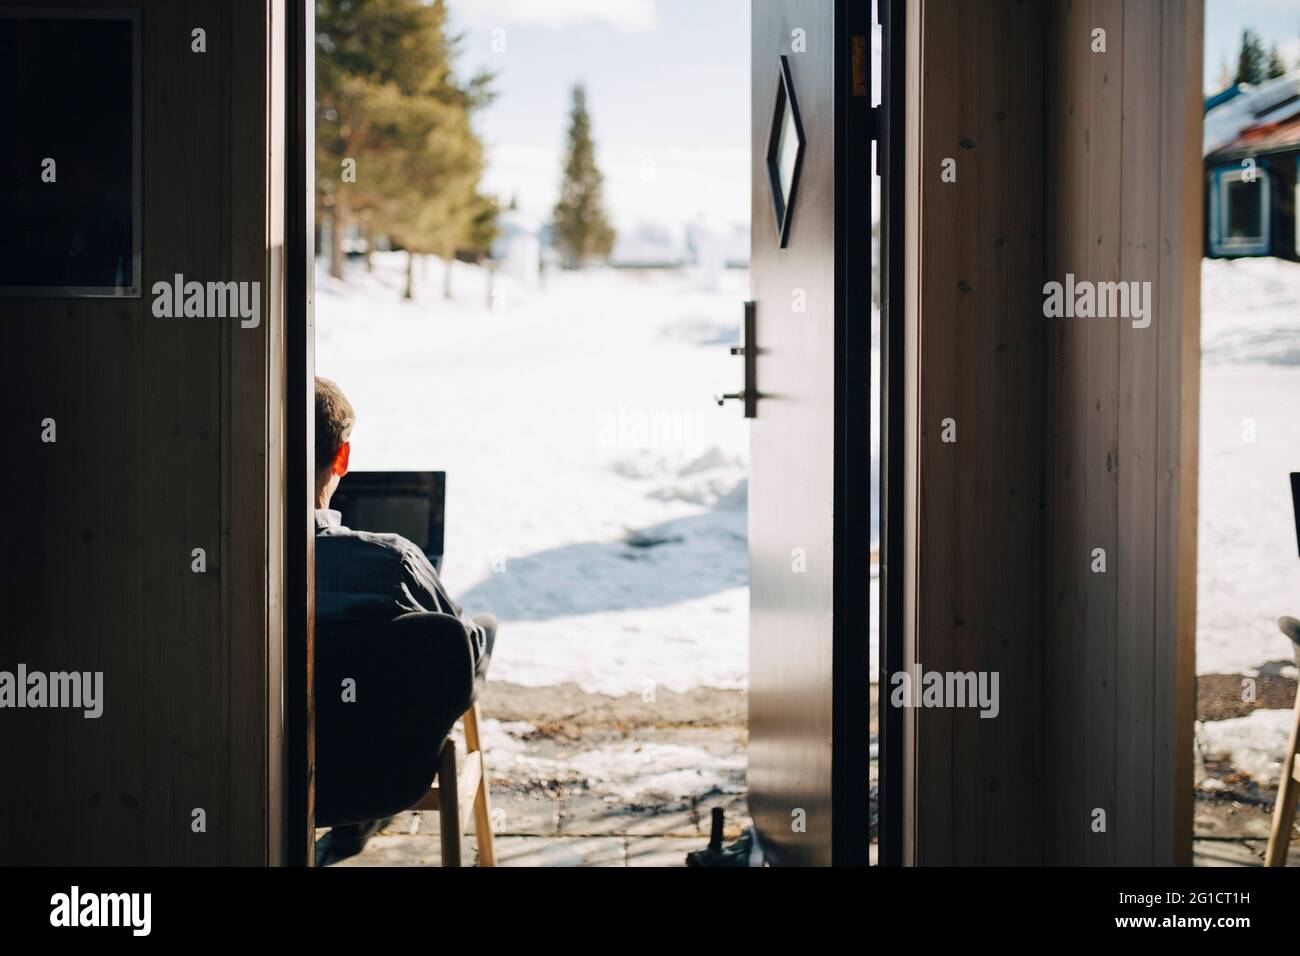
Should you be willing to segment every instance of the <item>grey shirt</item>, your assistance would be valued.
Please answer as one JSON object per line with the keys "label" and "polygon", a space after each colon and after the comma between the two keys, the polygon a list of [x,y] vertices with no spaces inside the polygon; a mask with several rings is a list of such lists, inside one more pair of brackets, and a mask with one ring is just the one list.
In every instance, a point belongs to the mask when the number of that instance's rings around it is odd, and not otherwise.
{"label": "grey shirt", "polygon": [[416,544],[397,534],[355,531],[342,526],[340,512],[330,509],[317,509],[315,513],[315,539],[316,619],[328,623],[380,618],[388,620],[408,612],[438,612],[460,618],[472,640],[476,665],[486,654],[486,638],[482,630],[448,594],[432,565]]}

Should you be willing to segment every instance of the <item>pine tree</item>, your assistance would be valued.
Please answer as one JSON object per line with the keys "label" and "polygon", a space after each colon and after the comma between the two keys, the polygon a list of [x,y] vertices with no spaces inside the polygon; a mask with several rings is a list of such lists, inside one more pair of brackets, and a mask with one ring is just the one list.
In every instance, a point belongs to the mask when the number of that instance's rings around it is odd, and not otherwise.
{"label": "pine tree", "polygon": [[1264,75],[1267,80],[1286,75],[1287,69],[1276,43],[1270,49],[1268,55]]}
{"label": "pine tree", "polygon": [[606,217],[603,207],[603,177],[597,165],[584,87],[580,84],[573,87],[568,136],[560,198],[553,212],[556,235],[570,267],[580,267],[592,259],[607,256],[613,248],[615,234]]}
{"label": "pine tree", "polygon": [[[461,84],[452,69],[459,38],[448,34],[446,0],[317,0],[318,66],[318,114],[317,159],[318,194],[324,211],[332,220],[331,274],[342,277],[340,235],[356,215],[363,213],[369,234],[391,234],[413,254],[456,245],[448,237],[464,227],[444,219],[475,196],[484,165],[481,145],[470,123],[470,114],[490,100],[490,74],[480,74]],[[346,159],[356,163],[355,183],[342,180],[339,170]]]}
{"label": "pine tree", "polygon": [[400,145],[393,117],[421,64],[409,54],[413,44],[396,45],[384,39],[397,35],[418,36],[428,12],[417,0],[319,0],[317,7],[317,193],[331,226],[330,273],[342,278],[341,239],[355,215],[385,199],[375,180],[375,160]]}
{"label": "pine tree", "polygon": [[1266,55],[1262,41],[1252,29],[1246,27],[1243,31],[1237,69],[1234,82],[1256,85],[1265,79]]}
{"label": "pine tree", "polygon": [[[408,282],[404,297],[411,298],[413,292],[409,279],[411,260],[415,255],[438,254],[445,264],[444,298],[449,298],[452,263],[459,250],[478,252],[475,243],[482,241],[473,228],[476,219],[485,215],[485,199],[477,190],[485,164],[481,144],[471,130],[469,112],[453,107],[443,107],[429,129],[423,146],[400,158],[382,178],[395,177],[394,190],[400,199],[390,205],[387,221],[390,233],[408,253]],[[491,227],[495,229],[495,205],[490,208]]]}

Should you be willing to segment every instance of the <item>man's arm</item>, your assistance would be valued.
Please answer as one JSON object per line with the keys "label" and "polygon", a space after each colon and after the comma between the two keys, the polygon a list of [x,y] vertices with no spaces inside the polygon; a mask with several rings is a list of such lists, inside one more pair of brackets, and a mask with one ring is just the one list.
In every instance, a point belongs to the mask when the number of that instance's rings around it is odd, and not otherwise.
{"label": "man's arm", "polygon": [[446,614],[459,618],[471,639],[476,670],[486,654],[486,638],[481,629],[446,590],[432,565],[420,550],[413,545],[404,549],[402,566],[403,586],[412,600],[427,611]]}

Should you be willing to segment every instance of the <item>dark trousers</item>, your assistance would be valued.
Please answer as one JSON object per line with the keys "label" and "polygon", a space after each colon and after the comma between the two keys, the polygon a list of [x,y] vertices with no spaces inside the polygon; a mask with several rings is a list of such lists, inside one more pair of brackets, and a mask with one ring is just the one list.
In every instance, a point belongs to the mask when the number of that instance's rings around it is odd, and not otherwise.
{"label": "dark trousers", "polygon": [[[390,818],[333,827],[324,837],[317,841],[316,852],[317,866],[325,866],[361,852],[369,838],[391,822]],[[498,623],[494,615],[485,613],[474,617],[474,622],[482,629],[485,639],[485,652],[475,665],[475,698],[480,693],[488,670],[498,628]]]}

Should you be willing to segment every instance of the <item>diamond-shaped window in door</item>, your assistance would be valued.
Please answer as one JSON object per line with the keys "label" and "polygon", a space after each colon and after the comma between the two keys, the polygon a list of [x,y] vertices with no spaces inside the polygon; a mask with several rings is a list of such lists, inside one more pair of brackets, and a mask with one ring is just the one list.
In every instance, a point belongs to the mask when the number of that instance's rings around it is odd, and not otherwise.
{"label": "diamond-shaped window in door", "polygon": [[804,133],[787,57],[783,55],[780,59],[780,75],[777,90],[775,108],[766,151],[766,162],[773,203],[774,220],[778,245],[783,248],[787,245],[791,215],[797,189],[805,142]]}

